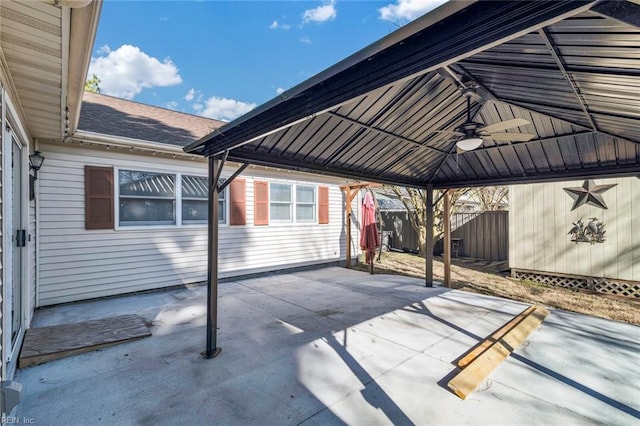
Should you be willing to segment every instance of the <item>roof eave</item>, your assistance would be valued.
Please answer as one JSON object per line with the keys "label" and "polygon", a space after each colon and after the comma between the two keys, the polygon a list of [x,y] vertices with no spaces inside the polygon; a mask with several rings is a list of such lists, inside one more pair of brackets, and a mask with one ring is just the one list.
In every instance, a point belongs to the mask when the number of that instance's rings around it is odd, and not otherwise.
{"label": "roof eave", "polygon": [[68,77],[66,104],[63,107],[63,115],[65,106],[69,108],[69,133],[72,134],[77,128],[79,120],[85,81],[87,76],[90,61],[97,31],[100,14],[102,6],[102,0],[94,0],[85,7],[71,9],[69,44]]}

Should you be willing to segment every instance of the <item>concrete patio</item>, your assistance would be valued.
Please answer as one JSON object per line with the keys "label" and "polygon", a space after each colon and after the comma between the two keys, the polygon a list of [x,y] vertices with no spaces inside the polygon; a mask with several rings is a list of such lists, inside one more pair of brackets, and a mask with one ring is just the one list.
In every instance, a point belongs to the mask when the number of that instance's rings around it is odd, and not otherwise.
{"label": "concrete patio", "polygon": [[543,324],[464,402],[446,389],[446,381],[455,370],[453,362],[472,346],[524,309],[526,305],[507,300],[439,288],[425,288],[421,280],[401,276],[373,275],[336,267],[227,282],[220,285],[218,344],[223,352],[212,361],[201,358],[205,343],[205,287],[199,286],[55,307],[38,311],[33,326],[44,326],[135,313],[152,323],[152,337],[18,371],[16,379],[24,385],[24,395],[15,415],[39,425],[148,424],[276,425],[377,424],[640,424],[640,328],[553,309]]}

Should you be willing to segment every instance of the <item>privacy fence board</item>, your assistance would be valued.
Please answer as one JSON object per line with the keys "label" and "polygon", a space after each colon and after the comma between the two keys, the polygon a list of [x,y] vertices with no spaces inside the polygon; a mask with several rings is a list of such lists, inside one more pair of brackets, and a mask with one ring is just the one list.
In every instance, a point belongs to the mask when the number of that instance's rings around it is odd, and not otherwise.
{"label": "privacy fence board", "polygon": [[508,216],[508,211],[488,211],[479,213],[457,213],[452,216],[452,238],[456,238],[461,240],[461,246],[459,250],[459,256],[495,261],[508,260],[508,241],[509,237]]}
{"label": "privacy fence board", "polygon": [[[508,259],[509,232],[508,211],[488,211],[476,213],[456,213],[452,215],[452,238],[459,239],[461,244],[457,254],[460,257],[469,257],[491,261],[502,261]],[[407,211],[383,211],[382,216],[384,225],[383,230],[393,232],[392,239],[392,247],[400,249],[406,248],[417,249],[419,245],[417,235],[411,226]],[[443,250],[443,244],[441,240],[436,243],[434,252],[439,255]]]}

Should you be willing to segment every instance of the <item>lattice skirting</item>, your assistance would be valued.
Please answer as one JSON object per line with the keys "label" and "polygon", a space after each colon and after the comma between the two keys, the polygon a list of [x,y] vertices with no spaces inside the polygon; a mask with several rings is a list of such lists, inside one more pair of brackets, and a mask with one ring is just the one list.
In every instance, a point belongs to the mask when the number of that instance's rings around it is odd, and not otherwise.
{"label": "lattice skirting", "polygon": [[597,277],[579,276],[552,274],[552,273],[512,269],[511,273],[513,278],[525,279],[544,284],[579,290],[587,290],[610,294],[635,298],[640,298],[640,282],[628,281]]}

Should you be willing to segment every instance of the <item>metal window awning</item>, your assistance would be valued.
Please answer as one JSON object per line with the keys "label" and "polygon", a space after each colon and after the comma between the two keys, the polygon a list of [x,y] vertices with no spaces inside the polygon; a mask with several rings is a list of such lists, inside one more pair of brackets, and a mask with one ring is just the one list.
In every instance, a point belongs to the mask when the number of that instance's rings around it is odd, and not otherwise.
{"label": "metal window awning", "polygon": [[[639,174],[640,170],[640,5],[635,2],[538,1],[451,2],[446,4],[185,148],[187,152],[216,156],[228,151],[230,160],[406,186],[444,188],[582,178],[595,176]],[[458,154],[451,131],[466,121],[466,103],[460,89],[472,83],[477,89],[470,102],[474,121],[488,124],[515,118],[525,118],[530,124],[507,131],[536,134],[533,140],[526,142],[485,139],[480,149]]]}

